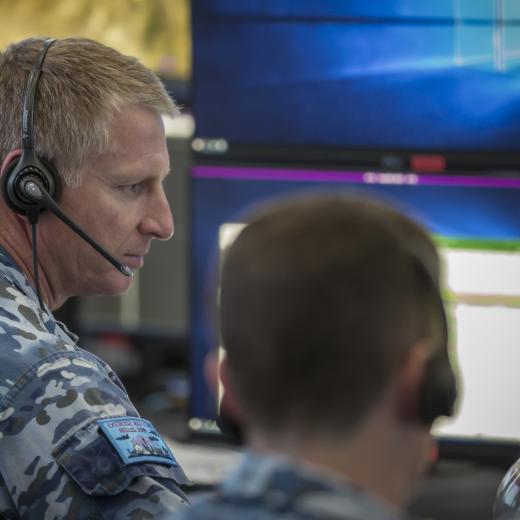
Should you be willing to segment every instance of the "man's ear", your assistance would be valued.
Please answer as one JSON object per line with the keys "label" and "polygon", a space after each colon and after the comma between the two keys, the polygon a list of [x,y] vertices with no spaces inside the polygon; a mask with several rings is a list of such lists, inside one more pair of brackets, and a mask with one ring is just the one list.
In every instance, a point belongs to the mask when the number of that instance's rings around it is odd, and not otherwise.
{"label": "man's ear", "polygon": [[225,413],[237,423],[242,425],[243,417],[242,407],[240,406],[238,397],[236,393],[230,377],[228,359],[224,357],[219,366],[219,378],[223,388],[223,396],[220,405],[225,411]]}
{"label": "man's ear", "polygon": [[216,422],[222,433],[227,437],[229,441],[237,445],[243,445],[244,441],[244,427],[243,414],[233,387],[230,376],[227,358],[224,358],[219,365],[215,354],[212,359],[208,359],[206,369],[209,376],[209,381],[213,381],[213,388],[216,388],[220,381],[221,398],[219,410],[217,415]]}
{"label": "man's ear", "polygon": [[209,387],[215,396],[223,397],[219,406],[224,407],[225,413],[235,420],[240,422],[243,415],[230,379],[228,362],[225,356],[219,362],[217,350],[214,350],[207,354],[204,363],[204,374]]}
{"label": "man's ear", "polygon": [[419,341],[412,346],[405,354],[397,370],[397,412],[400,419],[409,422],[420,422],[420,394],[425,375],[425,371],[428,361],[433,354],[433,347],[428,341]]}
{"label": "man's ear", "polygon": [[211,391],[216,395],[218,394],[219,377],[219,373],[217,354],[216,349],[212,349],[205,357],[203,367],[205,379]]}
{"label": "man's ear", "polygon": [[22,154],[22,150],[21,149],[17,149],[9,152],[7,156],[5,158],[1,166],[0,173],[2,175],[3,175],[8,166],[14,161],[18,159],[21,155]]}

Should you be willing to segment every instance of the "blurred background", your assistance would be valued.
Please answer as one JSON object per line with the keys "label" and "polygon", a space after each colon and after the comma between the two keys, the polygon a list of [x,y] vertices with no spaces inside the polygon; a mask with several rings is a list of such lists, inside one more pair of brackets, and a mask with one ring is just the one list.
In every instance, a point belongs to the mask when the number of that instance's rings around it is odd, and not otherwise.
{"label": "blurred background", "polygon": [[23,0],[16,2],[0,0],[0,9],[2,16],[2,33],[0,37],[0,44],[2,48],[10,42],[36,35],[45,35],[61,38],[69,36],[81,36],[91,38],[113,47],[126,54],[137,56],[149,67],[169,78],[188,80],[191,75],[191,49],[190,0],[111,0],[107,2],[100,0],[78,0],[74,2],[63,0]]}

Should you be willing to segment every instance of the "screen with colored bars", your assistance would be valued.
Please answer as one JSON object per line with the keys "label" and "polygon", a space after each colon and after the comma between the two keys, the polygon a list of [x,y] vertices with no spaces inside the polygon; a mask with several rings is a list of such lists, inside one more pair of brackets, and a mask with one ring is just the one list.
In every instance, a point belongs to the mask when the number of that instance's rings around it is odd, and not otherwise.
{"label": "screen with colored bars", "polygon": [[474,153],[520,152],[520,3],[515,0],[394,0],[358,2],[339,0],[299,0],[290,2],[277,0],[195,0],[193,4],[194,38],[194,103],[198,136],[205,138],[222,138],[232,143],[284,146],[305,144],[346,149],[456,151]]}
{"label": "screen with colored bars", "polygon": [[455,417],[436,421],[434,432],[442,437],[488,441],[520,442],[520,427],[516,418],[520,356],[520,179],[461,176],[435,176],[407,174],[233,166],[195,166],[192,173],[193,207],[192,269],[192,391],[191,414],[193,427],[202,428],[216,413],[219,398],[208,389],[203,373],[203,360],[209,350],[218,347],[218,335],[209,316],[216,297],[214,282],[222,254],[235,238],[243,225],[241,218],[244,209],[267,198],[298,192],[328,190],[373,194],[385,197],[388,201],[418,220],[430,231],[440,250],[443,262],[443,296],[450,314],[450,356],[460,379],[460,396]]}

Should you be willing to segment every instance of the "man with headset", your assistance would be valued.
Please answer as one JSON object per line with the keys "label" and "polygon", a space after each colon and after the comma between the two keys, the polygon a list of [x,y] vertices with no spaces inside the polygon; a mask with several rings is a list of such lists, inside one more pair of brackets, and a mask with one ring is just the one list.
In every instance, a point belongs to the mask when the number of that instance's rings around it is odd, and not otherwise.
{"label": "man with headset", "polygon": [[431,452],[430,426],[437,416],[451,414],[455,398],[455,379],[448,359],[446,318],[439,292],[439,262],[435,247],[424,230],[410,219],[377,201],[324,194],[285,200],[256,212],[225,254],[221,272],[219,316],[221,337],[226,354],[219,371],[225,390],[226,412],[242,425],[249,449],[236,470],[221,484],[216,494],[178,513],[181,520],[262,518],[380,520],[399,519]]}
{"label": "man with headset", "polygon": [[174,115],[178,110],[155,75],[135,59],[88,39],[73,38],[58,40],[29,39],[9,46],[0,56],[0,155],[2,194],[0,209],[0,512],[1,518],[153,518],[180,508],[187,502],[179,486],[187,480],[175,457],[150,422],[140,418],[119,379],[105,362],[78,347],[78,338],[53,318],[52,312],[72,295],[118,294],[130,286],[133,269],[141,268],[152,239],[169,239],[173,233],[173,220],[162,185],[170,167],[161,115]]}

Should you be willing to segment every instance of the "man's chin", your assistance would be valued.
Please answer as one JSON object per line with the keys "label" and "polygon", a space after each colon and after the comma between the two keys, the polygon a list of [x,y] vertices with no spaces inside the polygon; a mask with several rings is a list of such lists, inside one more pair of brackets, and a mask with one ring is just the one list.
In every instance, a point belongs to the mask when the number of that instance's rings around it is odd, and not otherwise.
{"label": "man's chin", "polygon": [[133,277],[128,277],[124,276],[122,280],[120,280],[116,283],[113,286],[113,291],[108,294],[114,295],[118,295],[123,294],[132,286],[133,282]]}
{"label": "man's chin", "polygon": [[103,280],[97,285],[95,293],[96,295],[115,296],[125,293],[131,286],[134,280],[134,277],[128,277],[114,270],[115,271],[108,276],[105,276]]}

